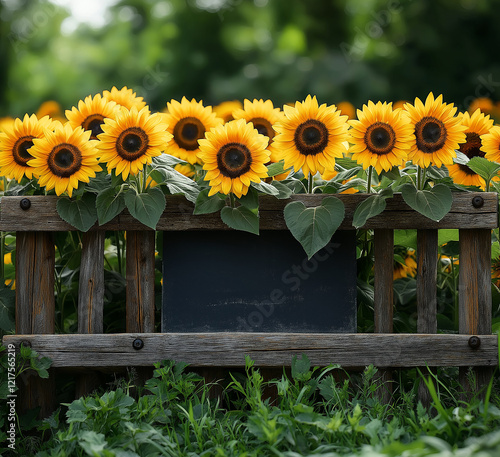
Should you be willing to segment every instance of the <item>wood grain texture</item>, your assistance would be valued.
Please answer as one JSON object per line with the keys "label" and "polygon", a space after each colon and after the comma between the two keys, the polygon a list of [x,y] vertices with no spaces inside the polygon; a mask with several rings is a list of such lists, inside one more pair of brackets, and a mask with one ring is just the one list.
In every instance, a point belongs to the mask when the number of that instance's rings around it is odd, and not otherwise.
{"label": "wood grain texture", "polygon": [[[312,365],[325,366],[332,363],[337,363],[345,367],[362,367],[373,364],[379,367],[450,366],[496,366],[498,362],[498,341],[496,335],[478,335],[481,340],[481,347],[474,350],[468,345],[469,335],[429,334],[335,334],[245,333],[227,332],[221,333],[145,333],[81,335],[74,334],[54,335],[8,335],[3,338],[4,344],[13,343],[17,345],[22,341],[29,341],[40,354],[51,357],[55,367],[101,367],[148,366],[164,359],[183,361],[195,366],[218,367],[245,366],[245,354],[252,358],[256,365],[272,367],[290,366],[293,356],[308,355]],[[139,350],[133,349],[133,342],[137,339],[143,340],[143,348]]]}
{"label": "wood grain texture", "polygon": [[[368,220],[364,227],[372,229],[381,228],[407,229],[418,228],[424,229],[445,228],[494,228],[498,226],[497,193],[476,193],[454,193],[454,199],[451,211],[439,222],[432,221],[408,207],[400,194],[395,194],[393,198],[387,200],[386,210],[381,214]],[[57,196],[30,196],[31,206],[28,210],[21,210],[20,205],[21,197],[2,197],[0,219],[0,231],[25,231],[29,230],[46,231],[59,231],[76,230],[72,226],[60,219],[56,211]],[[221,221],[218,213],[192,216],[194,205],[182,196],[166,196],[167,204],[165,211],[155,229],[160,230],[228,230],[229,228]],[[282,230],[286,228],[283,216],[283,207],[291,201],[301,201],[307,206],[318,206],[321,200],[329,195],[301,195],[293,195],[290,199],[281,200],[268,196],[260,196],[260,230]],[[136,221],[126,210],[104,226],[95,226],[90,230],[152,230]],[[368,198],[369,194],[354,194],[346,195],[340,194],[335,196],[344,202],[346,215],[340,229],[352,229],[352,219],[355,209],[364,199]],[[480,208],[475,208],[472,204],[472,199],[478,195],[484,202]]]}
{"label": "wood grain texture", "polygon": [[[55,250],[51,234],[44,232],[25,232],[17,234],[16,243],[16,333],[33,334],[49,334],[55,332],[55,307],[54,284]],[[22,413],[40,406],[39,418],[46,417],[51,414],[55,406],[55,383],[52,376],[47,379],[32,377],[20,380],[18,384],[19,392],[18,412]]]}
{"label": "wood grain texture", "polygon": [[127,332],[154,332],[155,328],[155,298],[154,291],[155,269],[154,264],[155,242],[155,232],[151,231],[126,231],[126,238],[126,326]]}
{"label": "wood grain texture", "polygon": [[[459,277],[459,333],[464,334],[492,334],[492,307],[491,284],[491,231],[484,229],[473,230],[469,229],[463,229],[459,231],[460,254]],[[460,381],[465,391],[478,391],[485,388],[489,382],[493,373],[491,369],[478,368],[473,370],[472,375],[474,385],[471,385],[471,376],[468,376],[466,368],[461,368],[459,375]]]}
{"label": "wood grain texture", "polygon": [[[438,251],[438,230],[434,229],[429,229],[425,230],[417,230],[417,274],[416,278],[417,286],[417,333],[430,333],[432,334],[437,332],[437,273]],[[427,408],[431,406],[431,397],[429,391],[422,379],[419,384],[418,393],[418,397],[421,403]],[[427,367],[420,367],[423,374],[428,372]]]}
{"label": "wood grain texture", "polygon": [[104,252],[105,232],[101,231],[87,232],[82,235],[82,248],[79,283],[78,304],[78,333],[103,333],[103,327],[104,282]]}

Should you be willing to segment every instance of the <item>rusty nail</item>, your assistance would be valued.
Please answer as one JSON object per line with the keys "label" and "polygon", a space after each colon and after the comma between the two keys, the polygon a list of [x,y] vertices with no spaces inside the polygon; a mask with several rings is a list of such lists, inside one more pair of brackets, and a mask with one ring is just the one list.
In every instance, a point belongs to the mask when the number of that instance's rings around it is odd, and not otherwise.
{"label": "rusty nail", "polygon": [[477,349],[480,347],[481,343],[481,341],[479,337],[475,336],[471,336],[468,341],[468,345],[473,349]]}
{"label": "rusty nail", "polygon": [[32,347],[31,342],[27,340],[22,340],[20,343],[20,347],[22,346],[30,348]]}
{"label": "rusty nail", "polygon": [[20,206],[22,210],[28,210],[31,206],[31,201],[27,198],[22,198],[20,202]]}
{"label": "rusty nail", "polygon": [[144,343],[142,339],[136,338],[133,342],[132,346],[133,346],[134,349],[139,350],[143,348],[144,347]]}
{"label": "rusty nail", "polygon": [[474,198],[473,196],[472,203],[473,207],[477,208],[481,208],[484,204],[484,200],[483,197],[479,196],[475,196]]}

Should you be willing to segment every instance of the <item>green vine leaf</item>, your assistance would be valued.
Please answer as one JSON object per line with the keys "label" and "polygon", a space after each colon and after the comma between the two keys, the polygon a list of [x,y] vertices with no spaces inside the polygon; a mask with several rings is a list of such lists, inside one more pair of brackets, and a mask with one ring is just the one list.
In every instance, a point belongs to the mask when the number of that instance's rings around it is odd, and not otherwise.
{"label": "green vine leaf", "polygon": [[114,188],[110,188],[98,193],[96,201],[96,206],[99,225],[102,225],[108,222],[122,212],[126,205],[123,193]]}
{"label": "green vine leaf", "polygon": [[439,222],[451,209],[453,198],[451,191],[445,184],[438,184],[429,190],[417,190],[412,184],[407,184],[401,187],[401,190],[403,198],[408,205],[413,209],[432,220]]}
{"label": "green vine leaf", "polygon": [[381,213],[385,210],[386,206],[386,202],[387,198],[391,198],[393,194],[392,190],[387,188],[383,190],[378,194],[373,195],[364,200],[361,204],[358,205],[354,213],[353,218],[353,227],[359,228],[363,226],[369,218],[371,218]]}
{"label": "green vine leaf", "polygon": [[137,193],[133,188],[126,192],[124,197],[126,206],[133,217],[143,224],[153,229],[154,230],[166,206],[166,200],[162,191],[157,188],[148,188],[146,192],[142,193]]}
{"label": "green vine leaf", "polygon": [[331,196],[323,199],[321,206],[306,208],[302,202],[292,202],[287,205],[284,210],[284,215],[286,224],[292,234],[301,244],[307,254],[309,259],[318,251],[329,243],[333,235],[344,219],[345,209],[343,203],[336,197]]}
{"label": "green vine leaf", "polygon": [[56,207],[59,216],[66,222],[83,232],[87,231],[97,222],[96,195],[93,193],[86,193],[80,198],[74,200],[64,197],[58,199]]}
{"label": "green vine leaf", "polygon": [[196,200],[194,209],[193,214],[198,215],[203,214],[207,214],[216,212],[222,209],[225,205],[225,198],[221,198],[221,194],[216,194],[212,196],[208,196],[210,189],[203,189],[199,194]]}
{"label": "green vine leaf", "polygon": [[243,206],[235,208],[227,207],[227,206],[221,209],[221,219],[225,224],[234,229],[249,232],[258,235],[259,233],[259,218],[258,214]]}
{"label": "green vine leaf", "polygon": [[500,164],[495,163],[490,161],[484,158],[476,156],[471,159],[467,162],[467,166],[473,171],[483,178],[486,182],[489,188],[489,182],[496,176],[497,176],[500,169]]}
{"label": "green vine leaf", "polygon": [[252,181],[251,186],[260,192],[267,194],[276,196],[279,195],[279,190],[270,184],[267,183],[263,181],[262,181],[258,183],[253,182]]}

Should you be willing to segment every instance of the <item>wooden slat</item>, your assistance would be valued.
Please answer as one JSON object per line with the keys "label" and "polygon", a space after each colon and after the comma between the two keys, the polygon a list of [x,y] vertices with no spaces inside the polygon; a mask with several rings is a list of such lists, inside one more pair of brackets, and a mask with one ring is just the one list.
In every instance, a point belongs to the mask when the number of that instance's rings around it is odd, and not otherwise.
{"label": "wooden slat", "polygon": [[[417,230],[417,300],[417,333],[428,333],[432,334],[437,332],[437,273],[438,251],[438,231],[434,229]],[[425,384],[421,381],[419,384],[418,397],[421,402],[425,407],[429,407],[431,403],[431,396]],[[428,371],[427,367],[421,367],[421,371],[425,375]]]}
{"label": "wooden slat", "polygon": [[[85,334],[103,333],[104,282],[104,255],[105,231],[86,232],[82,236],[82,250],[80,268],[78,303],[78,332]],[[100,377],[98,373],[89,371],[78,376],[75,381],[75,397],[77,398],[90,393],[97,388],[100,383]]]}
{"label": "wooden slat", "polygon": [[[393,295],[394,247],[394,231],[391,229],[376,229],[374,232],[374,263],[375,267],[374,272],[374,329],[375,333],[391,333],[393,330]],[[391,401],[392,395],[392,374],[390,370],[384,370],[379,367],[379,371],[375,380],[380,386],[376,393],[382,402],[387,404]]]}
{"label": "wooden slat", "polygon": [[155,270],[154,266],[155,244],[155,233],[152,231],[126,231],[126,282],[127,286],[126,297],[126,328],[127,332],[154,332],[155,328],[155,299],[154,292]]}
{"label": "wooden slat", "polygon": [[[464,334],[490,334],[492,330],[492,306],[491,283],[491,230],[469,230],[465,229],[459,231],[460,254],[459,277],[459,333]],[[477,391],[487,385],[493,374],[491,369],[478,368],[473,371],[476,378],[476,385],[470,387],[466,369],[461,369],[459,375],[461,383],[465,390],[472,390]]]}
{"label": "wooden slat", "polygon": [[[448,228],[497,228],[497,193],[470,193],[455,193],[451,211],[439,222],[434,222],[408,207],[400,194],[395,194],[394,198],[387,200],[386,210],[381,214],[368,220],[364,227],[370,229],[381,229],[389,227],[395,229],[406,229],[419,228],[423,229]],[[0,231],[24,231],[28,230],[49,231],[59,231],[76,230],[72,226],[60,219],[56,211],[57,196],[42,196],[16,197],[2,197],[0,220]],[[155,229],[160,230],[228,230],[229,228],[221,221],[218,213],[193,216],[192,213],[194,205],[182,196],[167,196],[167,207]],[[283,216],[283,207],[291,201],[301,201],[307,206],[317,206],[326,195],[312,195],[300,194],[286,200],[281,200],[268,196],[261,196],[260,201],[260,229],[265,230],[282,230],[286,228]],[[108,223],[100,227],[96,225],[90,230],[152,230],[136,221],[126,210]],[[368,194],[358,194],[346,195],[340,194],[335,196],[344,202],[347,214],[340,229],[352,229],[352,217],[357,206],[368,197]],[[29,198],[31,205],[27,210],[20,209],[20,201],[24,198]],[[474,197],[483,198],[483,204],[477,208],[471,203]]]}
{"label": "wooden slat", "polygon": [[[44,232],[26,232],[17,234],[16,243],[16,334],[48,334],[55,332],[55,307],[54,284],[55,250],[51,234]],[[24,385],[19,385],[20,389],[18,411],[23,412],[40,407],[39,417],[46,417],[52,413],[55,405],[55,385],[53,377],[46,379],[31,376]]]}
{"label": "wooden slat", "polygon": [[[3,344],[13,343],[17,345],[22,341],[29,341],[39,353],[52,359],[54,367],[98,367],[149,366],[163,359],[182,361],[195,366],[221,367],[244,366],[246,355],[250,356],[258,366],[290,366],[293,356],[307,355],[314,366],[325,366],[332,363],[337,363],[345,367],[362,367],[373,364],[379,367],[450,366],[496,366],[498,362],[498,341],[496,335],[478,335],[481,341],[479,349],[472,349],[469,345],[469,335],[429,334],[317,334],[261,333],[133,333],[127,334],[84,335],[10,335],[3,338]],[[138,350],[133,348],[133,343],[137,338],[143,341],[143,348]]]}

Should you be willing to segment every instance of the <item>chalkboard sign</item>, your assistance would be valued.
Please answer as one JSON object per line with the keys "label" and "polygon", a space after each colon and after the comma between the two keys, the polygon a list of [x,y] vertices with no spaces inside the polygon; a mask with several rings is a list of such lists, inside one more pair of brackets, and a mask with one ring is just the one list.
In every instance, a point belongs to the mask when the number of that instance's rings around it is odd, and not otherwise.
{"label": "chalkboard sign", "polygon": [[288,231],[262,231],[259,236],[237,231],[164,232],[163,271],[162,332],[222,332],[226,331],[251,332],[356,332],[356,274],[355,231],[337,231],[329,244],[309,260],[301,246]]}

